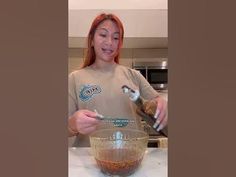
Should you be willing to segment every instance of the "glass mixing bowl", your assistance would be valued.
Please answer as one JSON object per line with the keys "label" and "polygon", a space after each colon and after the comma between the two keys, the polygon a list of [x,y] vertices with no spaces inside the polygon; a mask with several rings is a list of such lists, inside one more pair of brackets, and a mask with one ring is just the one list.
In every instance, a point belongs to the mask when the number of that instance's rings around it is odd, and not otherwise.
{"label": "glass mixing bowl", "polygon": [[114,128],[116,129],[104,129],[98,130],[90,134],[90,143],[92,150],[94,156],[98,166],[105,175],[112,176],[128,176],[134,173],[140,165],[142,161],[145,151],[147,147],[148,139],[148,134],[145,132],[140,130],[128,129]]}

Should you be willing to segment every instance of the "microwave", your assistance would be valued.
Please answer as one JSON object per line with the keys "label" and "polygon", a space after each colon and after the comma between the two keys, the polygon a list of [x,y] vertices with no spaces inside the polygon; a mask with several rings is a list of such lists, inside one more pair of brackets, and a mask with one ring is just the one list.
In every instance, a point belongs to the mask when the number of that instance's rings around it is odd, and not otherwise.
{"label": "microwave", "polygon": [[168,64],[167,59],[158,59],[154,61],[134,61],[132,65],[132,68],[138,70],[146,79],[155,90],[167,90],[168,86]]}

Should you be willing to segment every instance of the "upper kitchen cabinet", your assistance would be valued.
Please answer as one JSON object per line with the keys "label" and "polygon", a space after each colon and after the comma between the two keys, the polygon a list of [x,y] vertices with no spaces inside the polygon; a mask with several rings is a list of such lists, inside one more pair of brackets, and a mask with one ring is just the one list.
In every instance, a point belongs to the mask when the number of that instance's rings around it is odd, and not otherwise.
{"label": "upper kitchen cabinet", "polygon": [[118,0],[69,0],[69,42],[69,48],[84,48],[87,35],[88,32],[93,19],[101,12],[113,13],[119,17],[123,23],[125,31],[124,42],[123,48],[167,48],[168,42],[168,0]]}

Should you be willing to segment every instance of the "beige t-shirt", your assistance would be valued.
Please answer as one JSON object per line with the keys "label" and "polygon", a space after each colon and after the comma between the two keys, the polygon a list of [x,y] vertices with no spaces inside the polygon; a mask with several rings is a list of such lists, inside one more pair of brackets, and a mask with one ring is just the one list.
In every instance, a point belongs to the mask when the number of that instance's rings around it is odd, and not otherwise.
{"label": "beige t-shirt", "polygon": [[[122,90],[122,86],[125,85],[135,90],[139,90],[141,96],[145,99],[152,99],[158,96],[158,92],[155,91],[142,75],[139,71],[118,64],[114,64],[108,70],[101,70],[95,69],[90,66],[73,72],[69,76],[69,117],[75,112],[80,109],[87,109],[91,111],[97,110],[97,112],[105,116],[117,118],[125,118],[134,120],[135,121],[130,123],[124,128],[132,128],[139,129],[141,128],[140,119],[141,119],[136,113],[136,106],[128,97],[128,95],[124,94]],[[89,146],[89,140],[88,136],[79,134],[74,142],[74,146]],[[98,126],[98,129],[102,128],[106,128],[113,127],[112,123],[105,122],[101,121],[103,122]]]}

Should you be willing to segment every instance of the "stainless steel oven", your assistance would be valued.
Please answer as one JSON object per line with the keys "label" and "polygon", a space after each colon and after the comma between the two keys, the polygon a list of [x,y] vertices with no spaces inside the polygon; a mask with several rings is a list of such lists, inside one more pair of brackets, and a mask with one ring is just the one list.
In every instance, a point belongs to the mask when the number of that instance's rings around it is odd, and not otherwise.
{"label": "stainless steel oven", "polygon": [[153,87],[154,89],[159,90],[167,90],[168,86],[168,64],[167,59],[163,58],[161,59],[152,59],[156,61],[144,61],[146,60],[138,61],[138,60],[133,62],[133,68],[140,71],[140,72],[147,80]]}

